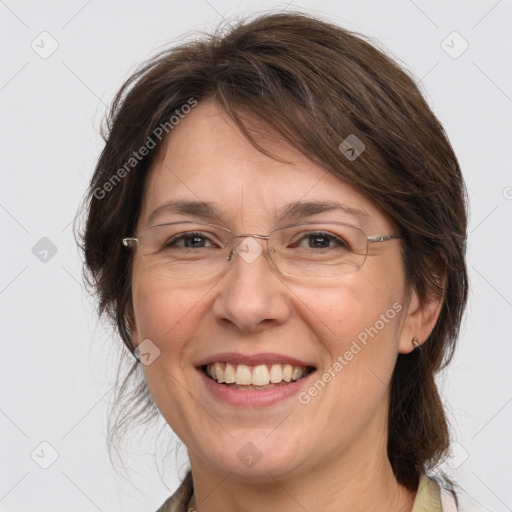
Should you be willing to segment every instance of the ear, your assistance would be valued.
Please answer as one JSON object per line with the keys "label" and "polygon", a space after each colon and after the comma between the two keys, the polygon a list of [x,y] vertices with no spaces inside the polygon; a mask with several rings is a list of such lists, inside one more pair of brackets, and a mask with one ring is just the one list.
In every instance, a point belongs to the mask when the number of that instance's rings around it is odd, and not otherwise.
{"label": "ear", "polygon": [[426,341],[434,328],[437,322],[444,300],[444,295],[433,295],[422,301],[419,297],[416,291],[412,290],[406,316],[403,324],[399,346],[399,353],[406,354],[412,352],[415,347],[412,340],[416,337],[420,345]]}

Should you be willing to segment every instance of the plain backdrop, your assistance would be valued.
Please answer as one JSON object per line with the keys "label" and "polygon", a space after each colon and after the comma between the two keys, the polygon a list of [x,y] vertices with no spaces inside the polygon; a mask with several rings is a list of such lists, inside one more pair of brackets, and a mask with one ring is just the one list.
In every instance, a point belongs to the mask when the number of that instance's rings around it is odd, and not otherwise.
{"label": "plain backdrop", "polygon": [[98,128],[113,95],[137,64],[168,44],[179,42],[199,30],[212,31],[219,22],[258,12],[296,10],[314,14],[374,38],[415,75],[433,109],[448,133],[465,175],[471,203],[468,263],[471,281],[471,293],[457,354],[448,372],[439,378],[456,442],[445,468],[475,499],[496,511],[512,511],[511,460],[512,381],[511,376],[512,347],[509,323],[512,317],[512,276],[510,270],[512,202],[512,71],[512,2],[508,0],[451,1],[401,0],[376,1],[316,0],[284,2],[219,0],[153,1],[56,0],[43,2],[0,1],[1,60],[0,79],[0,128],[1,172],[0,206],[1,242],[0,293],[2,346],[0,368],[0,510],[6,512],[84,511],[152,512],[174,491],[185,472],[187,461],[184,447],[174,453],[175,442],[164,429],[162,440],[152,431],[134,433],[126,451],[127,474],[114,470],[106,453],[106,422],[120,341],[96,319],[94,303],[82,286],[80,258],[73,239],[72,222],[102,146]]}

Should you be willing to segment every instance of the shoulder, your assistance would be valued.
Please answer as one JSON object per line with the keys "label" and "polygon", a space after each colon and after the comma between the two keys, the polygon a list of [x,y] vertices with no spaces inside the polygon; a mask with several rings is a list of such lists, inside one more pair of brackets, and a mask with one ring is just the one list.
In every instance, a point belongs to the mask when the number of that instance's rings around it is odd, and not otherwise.
{"label": "shoulder", "polygon": [[193,483],[191,471],[189,470],[182,483],[171,497],[165,501],[162,505],[156,512],[188,512],[187,507],[193,493]]}

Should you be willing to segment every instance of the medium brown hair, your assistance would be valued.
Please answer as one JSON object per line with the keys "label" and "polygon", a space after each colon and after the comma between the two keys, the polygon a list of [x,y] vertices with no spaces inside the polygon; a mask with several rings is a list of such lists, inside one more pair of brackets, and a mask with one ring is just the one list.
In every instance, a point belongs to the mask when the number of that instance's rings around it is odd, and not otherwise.
{"label": "medium brown hair", "polygon": [[[466,228],[466,192],[457,159],[444,130],[423,97],[414,79],[371,41],[361,35],[316,18],[297,13],[267,14],[164,51],[147,62],[124,83],[114,100],[107,121],[106,143],[92,177],[86,204],[87,219],[82,241],[86,266],[86,277],[99,297],[99,310],[111,318],[130,354],[134,352],[130,328],[133,311],[131,299],[131,252],[122,248],[121,238],[133,234],[138,219],[146,177],[165,136],[138,162],[125,166],[161,125],[167,124],[166,135],[173,136],[171,119],[187,103],[213,100],[224,109],[256,148],[274,158],[257,141],[250,118],[275,130],[281,137],[327,171],[352,186],[374,202],[406,236],[403,240],[403,261],[409,289],[415,289],[422,301],[442,297],[442,309],[436,325],[421,349],[398,356],[390,387],[388,454],[397,481],[411,490],[416,490],[420,474],[437,465],[450,445],[445,412],[433,377],[451,360],[467,296],[467,274],[465,260]],[[140,371],[134,395],[127,395],[128,384],[137,373],[138,362],[135,358],[119,387],[118,399],[123,411],[113,428],[112,435],[126,427],[131,416],[157,413]],[[352,161],[338,147],[352,133],[366,146],[362,155]]]}

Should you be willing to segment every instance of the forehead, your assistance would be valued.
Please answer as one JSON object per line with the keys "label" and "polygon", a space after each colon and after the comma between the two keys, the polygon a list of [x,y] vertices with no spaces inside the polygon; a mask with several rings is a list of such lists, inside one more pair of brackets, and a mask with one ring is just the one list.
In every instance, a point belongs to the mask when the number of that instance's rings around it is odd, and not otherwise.
{"label": "forehead", "polygon": [[341,204],[345,208],[337,212],[338,217],[343,214],[362,225],[370,218],[382,216],[373,203],[353,188],[311,161],[304,155],[269,131],[259,131],[255,136],[263,147],[284,161],[280,162],[260,152],[247,140],[227,114],[212,102],[201,103],[174,128],[149,173],[140,221],[145,224],[158,207],[162,216],[173,211],[161,207],[171,201],[207,203],[222,217],[223,222],[233,224],[233,222],[264,228],[274,224],[282,214],[298,203],[322,203]]}

